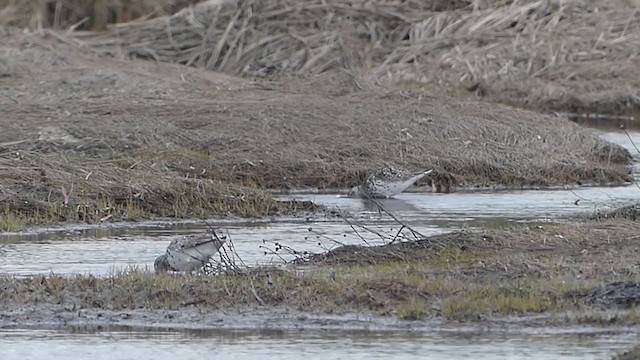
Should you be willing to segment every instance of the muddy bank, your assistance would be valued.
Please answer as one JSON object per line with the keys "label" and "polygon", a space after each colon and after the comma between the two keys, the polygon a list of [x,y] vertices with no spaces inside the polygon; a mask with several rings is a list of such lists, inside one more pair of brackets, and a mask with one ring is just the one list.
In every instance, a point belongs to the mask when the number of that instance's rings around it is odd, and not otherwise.
{"label": "muddy bank", "polygon": [[496,230],[464,231],[428,237],[419,241],[398,243],[375,247],[346,246],[323,254],[307,256],[305,260],[287,267],[262,267],[219,276],[183,276],[157,275],[136,270],[118,273],[106,277],[82,276],[58,276],[0,277],[0,308],[6,322],[28,320],[29,316],[43,323],[97,321],[120,323],[120,319],[153,323],[179,323],[185,321],[214,325],[222,319],[234,323],[247,319],[256,323],[268,323],[282,317],[291,325],[300,314],[314,314],[322,320],[325,315],[358,314],[373,318],[373,326],[410,321],[447,324],[482,324],[506,322],[543,326],[592,325],[637,325],[637,307],[640,302],[639,276],[633,265],[638,255],[637,235],[640,227],[635,221],[607,220],[535,226],[519,226]]}
{"label": "muddy bank", "polygon": [[72,326],[130,326],[146,328],[179,329],[286,329],[309,330],[317,329],[326,330],[417,330],[421,327],[433,328],[442,325],[435,321],[413,324],[393,318],[361,313],[344,313],[337,315],[312,313],[289,308],[251,309],[244,310],[198,309],[194,307],[177,310],[121,310],[117,311],[89,309],[76,310],[57,306],[37,306],[22,309],[3,311],[0,317],[0,327],[24,326],[42,328]]}
{"label": "muddy bank", "polygon": [[545,322],[543,317],[514,317],[479,321],[471,323],[451,322],[434,319],[408,321],[390,317],[381,316],[368,312],[357,312],[334,314],[322,314],[287,308],[253,309],[240,311],[190,308],[177,310],[122,310],[118,311],[87,309],[75,310],[58,306],[43,305],[0,312],[0,328],[34,328],[41,329],[79,327],[129,327],[139,329],[184,330],[206,330],[210,329],[249,330],[263,329],[282,330],[408,331],[415,332],[446,331],[474,334],[490,331],[494,333],[523,334],[550,332],[587,335],[627,333],[631,330],[627,325],[606,324],[602,326],[549,324]]}
{"label": "muddy bank", "polygon": [[5,229],[32,223],[85,222],[161,217],[258,216],[295,213],[306,206],[302,204],[283,204],[275,201],[264,189],[347,188],[359,183],[368,172],[387,164],[416,170],[433,166],[434,173],[417,185],[453,192],[458,187],[501,185],[516,186],[547,186],[567,184],[620,184],[630,180],[627,166],[632,158],[627,150],[598,139],[592,132],[561,118],[542,115],[503,106],[446,99],[424,90],[412,91],[373,89],[356,93],[334,93],[345,84],[336,73],[313,78],[284,78],[277,82],[248,80],[177,65],[100,57],[62,42],[52,33],[44,36],[5,29],[0,45],[5,70],[0,82],[0,105],[4,110],[0,140],[0,205]]}

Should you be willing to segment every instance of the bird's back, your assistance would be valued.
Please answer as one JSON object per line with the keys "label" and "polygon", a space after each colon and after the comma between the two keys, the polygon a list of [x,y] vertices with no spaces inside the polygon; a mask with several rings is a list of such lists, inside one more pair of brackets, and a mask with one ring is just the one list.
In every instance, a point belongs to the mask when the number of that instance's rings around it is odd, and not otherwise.
{"label": "bird's back", "polygon": [[220,239],[217,238],[213,239],[208,235],[206,236],[186,236],[172,241],[167,249],[167,259],[171,267],[180,271],[191,271],[200,268],[209,261],[212,256],[217,253],[224,243],[224,238]]}
{"label": "bird's back", "polygon": [[394,196],[403,192],[417,181],[431,172],[433,170],[430,170],[418,173],[410,173],[405,171],[397,170],[390,168],[386,168],[368,177],[364,184],[365,192],[368,195],[375,198],[386,198]]}

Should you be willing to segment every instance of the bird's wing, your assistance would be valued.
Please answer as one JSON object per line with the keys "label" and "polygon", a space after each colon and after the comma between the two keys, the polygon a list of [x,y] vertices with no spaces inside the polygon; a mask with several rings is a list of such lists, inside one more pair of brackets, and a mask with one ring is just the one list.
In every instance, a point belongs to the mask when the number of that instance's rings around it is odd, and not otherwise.
{"label": "bird's wing", "polygon": [[208,234],[206,237],[194,237],[186,238],[181,247],[180,252],[181,252],[188,256],[205,261],[218,252],[226,240],[224,237],[212,239]]}
{"label": "bird's wing", "polygon": [[200,259],[204,261],[208,260],[212,256],[217,253],[224,243],[223,241],[217,239],[213,239],[208,241],[200,243],[193,247],[184,249],[183,252],[188,255],[192,257]]}
{"label": "bird's wing", "polygon": [[174,240],[167,249],[167,259],[170,266],[176,269],[182,269],[186,267],[191,268],[195,268],[204,265],[224,244],[227,238],[223,237],[213,239],[209,236],[186,236],[186,237]]}
{"label": "bird's wing", "polygon": [[224,237],[217,238],[213,238],[208,235],[206,236],[190,237],[186,238],[181,247],[181,251],[192,254],[202,254],[209,257],[218,252],[227,239]]}
{"label": "bird's wing", "polygon": [[402,179],[396,179],[392,181],[374,178],[369,179],[368,187],[373,195],[383,197],[391,197],[401,193],[414,184],[418,180],[430,173],[433,170],[429,170],[414,175],[408,178]]}

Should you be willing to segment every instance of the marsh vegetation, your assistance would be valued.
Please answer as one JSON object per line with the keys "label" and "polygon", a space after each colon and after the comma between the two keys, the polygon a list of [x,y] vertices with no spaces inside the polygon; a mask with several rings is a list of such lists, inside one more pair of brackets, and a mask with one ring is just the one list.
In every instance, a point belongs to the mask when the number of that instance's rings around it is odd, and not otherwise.
{"label": "marsh vegetation", "polygon": [[[572,185],[630,185],[632,156],[626,149],[598,138],[593,132],[549,111],[636,114],[639,109],[637,52],[640,47],[640,14],[629,2],[581,1],[382,1],[365,3],[354,1],[223,1],[8,1],[0,4],[0,91],[0,231],[13,231],[44,224],[94,223],[162,218],[236,218],[332,213],[329,209],[307,202],[275,200],[274,193],[298,190],[341,192],[362,181],[369,172],[388,165],[415,170],[434,168],[433,173],[416,184],[422,191],[451,192],[460,189],[517,189]],[[355,312],[413,320],[489,321],[515,315],[523,323],[543,320],[544,324],[637,324],[639,293],[636,260],[639,254],[635,206],[604,214],[555,224],[513,225],[498,229],[468,230],[375,246],[348,245],[318,254],[306,254],[287,266],[246,268],[213,276],[152,274],[142,269],[123,270],[104,277],[88,275],[0,276],[0,309],[6,313],[26,307],[72,316],[80,309],[127,312],[141,310],[249,311],[257,308],[335,314]]]}

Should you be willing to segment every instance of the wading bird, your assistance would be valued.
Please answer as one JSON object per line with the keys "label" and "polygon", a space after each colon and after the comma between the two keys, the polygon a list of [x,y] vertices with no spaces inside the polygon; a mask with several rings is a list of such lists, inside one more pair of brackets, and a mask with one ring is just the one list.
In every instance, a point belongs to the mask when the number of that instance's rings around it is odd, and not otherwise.
{"label": "wading bird", "polygon": [[226,240],[226,237],[218,237],[215,233],[212,235],[189,235],[173,240],[168,246],[165,254],[159,256],[154,263],[154,268],[157,273],[170,271],[189,272],[200,269],[209,262],[210,258],[218,252]]}
{"label": "wading bird", "polygon": [[386,167],[374,173],[369,175],[361,185],[353,187],[349,192],[349,196],[367,198],[390,198],[404,191],[416,182],[433,171],[432,169],[420,172],[410,172],[389,167]]}

